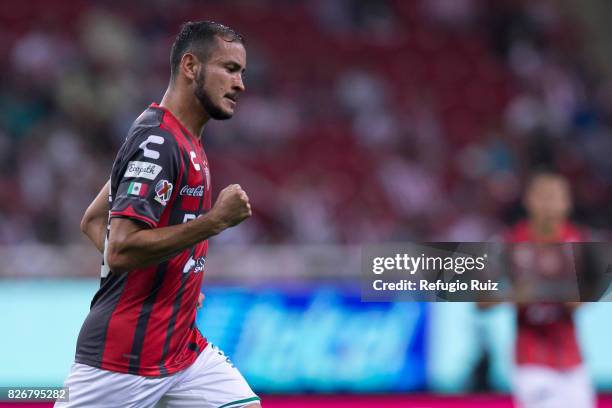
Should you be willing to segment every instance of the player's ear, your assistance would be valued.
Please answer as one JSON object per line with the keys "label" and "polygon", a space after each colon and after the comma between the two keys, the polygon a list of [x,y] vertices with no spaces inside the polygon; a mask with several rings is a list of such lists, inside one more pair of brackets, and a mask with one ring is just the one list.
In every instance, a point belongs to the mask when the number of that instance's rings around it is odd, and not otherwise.
{"label": "player's ear", "polygon": [[195,80],[197,76],[197,72],[199,61],[195,55],[191,53],[187,52],[181,57],[180,68],[181,70],[186,77],[191,80]]}

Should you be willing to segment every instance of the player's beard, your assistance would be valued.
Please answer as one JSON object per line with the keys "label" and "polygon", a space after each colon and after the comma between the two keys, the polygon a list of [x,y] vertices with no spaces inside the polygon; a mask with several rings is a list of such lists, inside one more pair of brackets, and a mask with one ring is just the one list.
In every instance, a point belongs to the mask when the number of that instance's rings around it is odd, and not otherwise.
{"label": "player's beard", "polygon": [[225,111],[219,106],[214,104],[209,95],[206,91],[204,86],[205,82],[205,73],[203,68],[196,77],[195,84],[196,82],[196,88],[194,94],[201,104],[204,109],[211,118],[217,120],[224,120],[232,118],[232,114]]}

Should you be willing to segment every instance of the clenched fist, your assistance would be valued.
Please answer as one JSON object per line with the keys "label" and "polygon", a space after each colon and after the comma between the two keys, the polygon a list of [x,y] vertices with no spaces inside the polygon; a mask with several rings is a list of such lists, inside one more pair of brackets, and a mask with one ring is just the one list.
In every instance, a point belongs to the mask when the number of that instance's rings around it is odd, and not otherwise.
{"label": "clenched fist", "polygon": [[211,211],[222,225],[223,229],[237,225],[252,214],[251,207],[248,197],[239,184],[232,184],[221,191]]}

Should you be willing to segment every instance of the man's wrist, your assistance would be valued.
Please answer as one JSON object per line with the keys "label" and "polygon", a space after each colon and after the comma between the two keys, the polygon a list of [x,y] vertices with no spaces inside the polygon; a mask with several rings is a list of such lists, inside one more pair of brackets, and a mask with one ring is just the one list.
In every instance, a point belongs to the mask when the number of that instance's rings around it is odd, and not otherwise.
{"label": "man's wrist", "polygon": [[217,214],[217,213],[212,210],[207,213],[207,214],[203,216],[203,222],[206,226],[205,230],[210,233],[211,236],[216,235],[220,233],[224,230],[228,228],[227,223],[222,220]]}

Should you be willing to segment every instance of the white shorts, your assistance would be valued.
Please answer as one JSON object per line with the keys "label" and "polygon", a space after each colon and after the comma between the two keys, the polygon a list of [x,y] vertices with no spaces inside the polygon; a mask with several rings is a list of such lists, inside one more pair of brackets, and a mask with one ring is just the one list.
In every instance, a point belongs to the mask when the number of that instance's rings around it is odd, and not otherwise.
{"label": "white shorts", "polygon": [[69,402],[54,404],[59,408],[175,408],[238,408],[259,402],[259,398],[253,392],[243,377],[226,356],[216,346],[209,344],[190,367],[178,373],[165,377],[147,377],[109,371],[74,362],[64,385],[69,388]]}
{"label": "white shorts", "polygon": [[514,397],[518,408],[595,408],[595,394],[588,373],[582,365],[569,370],[556,370],[545,366],[531,365],[526,365],[516,368],[514,382]]}

